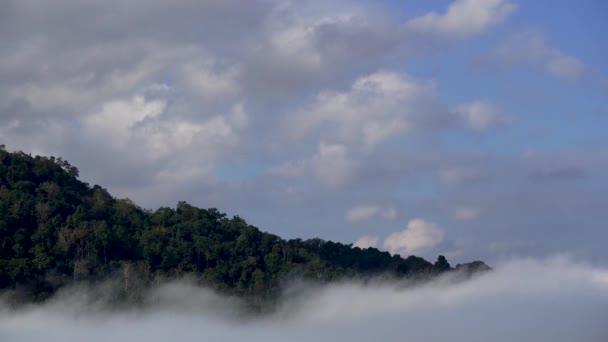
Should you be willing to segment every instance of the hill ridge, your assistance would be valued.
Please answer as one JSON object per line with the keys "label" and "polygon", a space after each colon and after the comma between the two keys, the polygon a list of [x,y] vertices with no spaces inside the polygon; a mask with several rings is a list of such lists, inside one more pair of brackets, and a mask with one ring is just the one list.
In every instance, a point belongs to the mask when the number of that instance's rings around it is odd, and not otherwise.
{"label": "hill ridge", "polygon": [[[175,208],[163,207],[156,210],[143,209],[128,199],[115,199],[106,189],[80,181],[78,168],[60,158],[28,155],[22,152],[7,152],[2,144],[0,151],[0,289],[15,289],[27,300],[43,300],[60,288],[75,282],[103,280],[117,274],[129,283],[143,286],[166,279],[191,275],[200,282],[225,292],[262,297],[274,296],[284,279],[295,276],[314,281],[326,282],[347,277],[367,278],[381,275],[395,277],[428,277],[453,269],[443,255],[433,264],[420,257],[410,256],[406,258],[373,248],[363,249],[347,244],[319,239],[284,239],[250,225],[239,216],[229,217],[215,208],[199,209],[181,200]],[[469,273],[490,269],[482,261],[456,266]],[[137,297],[137,289],[127,285],[123,290],[125,296]]]}

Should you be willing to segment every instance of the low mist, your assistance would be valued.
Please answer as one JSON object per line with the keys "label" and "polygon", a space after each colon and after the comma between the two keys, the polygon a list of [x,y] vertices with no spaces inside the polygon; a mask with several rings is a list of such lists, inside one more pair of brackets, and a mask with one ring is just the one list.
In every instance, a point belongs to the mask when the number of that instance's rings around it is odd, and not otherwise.
{"label": "low mist", "polygon": [[130,309],[113,309],[104,304],[104,287],[66,289],[45,304],[24,306],[18,309],[3,309],[0,314],[0,341],[48,342],[71,341],[252,341],[542,341],[608,341],[608,270],[595,268],[560,257],[544,260],[518,260],[496,266],[496,270],[463,282],[450,275],[422,285],[388,282],[366,284],[347,282],[324,286],[297,285],[288,290],[276,309],[271,313],[252,318],[243,312],[244,305],[238,299],[221,296],[209,290],[198,288],[185,281],[171,283],[149,291],[141,305]]}

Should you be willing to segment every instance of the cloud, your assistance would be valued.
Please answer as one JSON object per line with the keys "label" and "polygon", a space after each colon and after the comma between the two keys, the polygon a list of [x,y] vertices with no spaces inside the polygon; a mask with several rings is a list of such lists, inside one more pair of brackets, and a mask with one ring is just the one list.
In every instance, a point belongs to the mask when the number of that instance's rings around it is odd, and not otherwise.
{"label": "cloud", "polygon": [[[357,165],[358,144],[371,148],[405,132],[409,126],[433,118],[432,110],[426,110],[425,98],[433,97],[434,85],[388,71],[395,65],[388,59],[408,57],[409,52],[403,47],[408,38],[398,17],[386,11],[371,11],[348,1],[335,7],[316,3],[249,1],[246,7],[231,1],[181,1],[177,4],[150,3],[134,5],[123,0],[77,6],[66,0],[50,5],[43,2],[15,3],[5,8],[0,39],[12,47],[0,52],[0,116],[2,139],[17,149],[62,156],[79,166],[89,181],[102,184],[117,193],[138,193],[153,182],[156,175],[200,168],[209,169],[235,160],[270,163],[280,165],[305,160],[297,173],[313,177],[321,184],[347,183],[353,166]],[[275,134],[284,118],[294,112],[333,111],[329,102],[341,99],[351,106],[326,117],[320,112],[312,121],[300,120],[306,132],[303,140],[286,141]],[[341,151],[320,149],[309,156],[301,154],[302,146],[314,146],[321,144],[341,146]],[[344,178],[332,175],[328,153],[340,154],[335,163],[345,172]],[[158,205],[148,201],[159,196],[133,198],[144,205]],[[309,102],[314,94],[320,94],[317,101]],[[375,117],[366,111],[380,110]]]}
{"label": "cloud", "polygon": [[[510,107],[523,103],[509,100],[507,108],[498,108],[494,98],[470,94],[475,88],[458,89],[462,74],[462,45],[510,20],[515,1],[450,1],[433,13],[426,1],[422,7],[346,0],[341,2],[250,0],[246,5],[234,0],[139,2],[116,0],[75,4],[72,0],[0,2],[0,95],[0,140],[8,149],[63,157],[79,167],[83,181],[104,186],[115,196],[129,197],[142,206],[153,209],[185,200],[197,206],[208,206],[245,217],[251,223],[281,235],[353,240],[345,215],[352,204],[389,205],[426,218],[467,203],[483,203],[483,215],[474,221],[454,222],[454,229],[466,225],[467,257],[494,258],[485,246],[506,233],[539,241],[549,230],[554,238],[527,252],[535,256],[566,248],[583,249],[586,256],[598,258],[607,231],[600,226],[606,219],[602,195],[606,187],[596,175],[605,174],[607,163],[601,147],[576,149],[581,139],[563,143],[577,152],[557,151],[539,162],[515,160],[493,134],[475,134],[506,125],[505,114],[521,119],[523,130],[532,118]],[[557,50],[544,40],[528,49],[524,38],[521,56],[508,55],[514,64],[494,63],[498,69],[510,66],[532,68],[557,76],[575,78],[580,72],[566,61],[577,51]],[[538,180],[544,175],[565,180],[568,173],[554,170],[577,165],[585,174],[575,182]],[[373,219],[356,225],[384,237],[391,229],[389,224],[375,227]],[[503,94],[492,79],[479,90],[490,95]],[[537,105],[541,112],[551,112],[556,102],[549,100]],[[574,88],[570,96],[559,97],[560,108],[579,96]],[[541,149],[545,141],[512,141]],[[590,144],[603,141],[592,128],[588,136]],[[571,233],[582,229],[590,239],[583,241]],[[595,122],[580,119],[575,124],[581,129]],[[602,105],[591,92],[588,106]],[[436,67],[446,72],[430,77]],[[472,84],[483,80],[470,73]],[[591,66],[584,65],[582,78]],[[485,41],[470,41],[474,47]]]}
{"label": "cloud", "polygon": [[338,187],[349,183],[353,178],[356,166],[356,163],[349,158],[347,146],[340,144],[332,144],[321,142],[317,154],[314,155],[312,159],[313,171],[318,181],[322,184],[334,187]]}
{"label": "cloud", "polygon": [[[227,145],[235,145],[238,141],[237,131],[247,126],[248,121],[247,114],[242,105],[237,104],[226,114],[213,116],[204,120],[196,121],[174,115],[167,115],[175,107],[167,107],[167,99],[153,99],[147,100],[142,96],[135,96],[130,99],[112,100],[103,104],[101,110],[87,116],[83,120],[83,125],[88,135],[118,150],[122,149],[140,153],[151,159],[158,159],[198,146],[214,146],[218,148]],[[205,153],[198,153],[197,160],[207,160],[214,157],[213,149]]]}
{"label": "cloud", "polygon": [[143,96],[136,96],[131,99],[123,100],[114,100],[103,104],[101,110],[90,115],[83,120],[83,124],[88,133],[95,135],[111,144],[115,144],[125,148],[130,139],[131,131],[135,125],[142,122],[147,119],[152,119],[162,114],[166,107],[166,101],[160,100],[156,100],[146,101]]}
{"label": "cloud", "polygon": [[480,33],[491,27],[503,22],[517,9],[517,5],[510,1],[498,0],[455,0],[448,8],[444,14],[439,14],[435,12],[430,12],[422,16],[410,20],[407,24],[408,28],[417,32],[426,33],[430,33],[458,38],[467,38]]}
{"label": "cloud", "polygon": [[[12,48],[0,51],[0,131],[3,140],[18,149],[63,156],[80,167],[88,181],[101,184],[120,194],[145,192],[143,187],[152,186],[157,175],[175,173],[180,170],[210,169],[235,161],[291,166],[274,169],[270,174],[312,177],[321,185],[343,186],[354,180],[363,149],[370,151],[393,138],[415,131],[430,131],[450,120],[441,110],[433,81],[417,80],[400,72],[403,61],[426,49],[423,43],[412,43],[411,36],[399,16],[386,9],[371,10],[369,6],[347,1],[331,7],[317,2],[297,2],[251,1],[245,6],[232,1],[180,1],[176,4],[147,3],[135,5],[121,0],[75,6],[69,1],[62,0],[52,5],[43,2],[15,3],[5,7],[0,39]],[[159,196],[133,198],[144,205],[158,205],[148,201]],[[309,151],[305,146],[321,145],[342,147]],[[277,130],[301,137],[294,140],[285,139]],[[333,163],[339,170],[331,170],[330,153],[339,157]],[[331,175],[343,171],[343,176]]]}
{"label": "cloud", "polygon": [[361,206],[355,207],[350,209],[346,212],[345,217],[348,221],[352,222],[363,221],[368,220],[377,215],[380,208],[376,206]]}
{"label": "cloud", "polygon": [[544,36],[537,32],[531,31],[526,31],[513,35],[501,45],[499,45],[479,58],[479,64],[483,66],[496,68],[523,67],[533,68],[541,71],[547,74],[568,81],[576,81],[582,77],[586,69],[586,65],[575,57],[567,54],[560,50],[549,46]]}
{"label": "cloud", "polygon": [[397,215],[395,208],[391,207],[385,208],[375,205],[364,205],[351,208],[345,213],[345,217],[349,222],[353,222],[366,221],[376,217],[381,218],[387,220],[394,220]]}
{"label": "cloud", "polygon": [[189,90],[196,96],[200,96],[208,98],[213,98],[231,96],[237,95],[239,91],[238,79],[240,71],[236,65],[231,66],[225,70],[220,70],[210,62],[206,63],[194,63],[183,65],[178,74],[180,79]]}
{"label": "cloud", "polygon": [[[113,309],[103,305],[103,288],[75,289],[40,305],[34,305],[12,310],[3,305],[0,314],[0,336],[1,340],[20,342],[81,340],[92,341],[130,341],[134,338],[151,342],[173,340],[207,339],[227,341],[307,341],[367,341],[371,340],[396,341],[406,338],[418,341],[472,341],[521,342],[544,341],[567,342],[573,341],[604,342],[607,335],[604,319],[608,300],[608,270],[577,263],[561,258],[543,260],[516,260],[495,266],[496,270],[468,281],[458,282],[448,277],[426,284],[409,287],[407,283],[391,282],[362,284],[353,282],[314,287],[300,286],[290,291],[279,302],[277,311],[266,315],[246,316],[241,302],[183,282],[164,285],[145,296],[144,305],[125,309]],[[440,322],[441,328],[429,329],[428,322]]]}
{"label": "cloud", "polygon": [[272,167],[266,172],[270,175],[290,179],[295,179],[307,176],[312,175],[318,184],[332,188],[341,188],[351,183],[357,175],[358,164],[349,154],[349,149],[347,145],[343,144],[328,143],[323,141],[319,143],[317,151],[308,159],[294,160]]}
{"label": "cloud", "polygon": [[463,221],[469,221],[477,219],[480,216],[481,212],[479,208],[471,207],[458,207],[453,210],[453,215],[455,219]]}
{"label": "cloud", "polygon": [[473,101],[473,102],[462,104],[456,107],[454,111],[457,114],[467,127],[475,131],[483,131],[493,127],[504,126],[511,123],[511,119],[503,114],[487,102],[481,101]]}
{"label": "cloud", "polygon": [[432,82],[418,82],[406,76],[391,72],[379,72],[358,78],[347,92],[321,92],[312,105],[290,117],[284,124],[294,137],[299,138],[309,134],[314,130],[321,130],[324,138],[347,143],[357,143],[370,147],[378,144],[394,136],[400,135],[424,126],[433,120],[437,115],[436,101],[434,86]]}
{"label": "cloud", "polygon": [[391,234],[384,240],[383,246],[390,252],[394,254],[402,253],[407,254],[414,254],[426,251],[442,242],[444,237],[444,231],[436,224],[417,218],[409,221],[404,231]]}
{"label": "cloud", "polygon": [[378,242],[378,237],[370,236],[363,236],[356,240],[353,244],[353,246],[358,247],[363,249],[371,247],[376,247]]}

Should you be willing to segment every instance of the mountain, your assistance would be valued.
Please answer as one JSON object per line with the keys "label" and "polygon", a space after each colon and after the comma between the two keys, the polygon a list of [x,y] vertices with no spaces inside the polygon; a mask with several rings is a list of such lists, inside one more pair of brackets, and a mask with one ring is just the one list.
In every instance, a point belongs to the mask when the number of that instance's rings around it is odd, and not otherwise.
{"label": "mountain", "polygon": [[[163,207],[154,211],[141,208],[128,199],[116,199],[100,186],[92,186],[79,180],[78,169],[61,158],[28,155],[22,152],[9,152],[0,144],[0,289],[9,289],[23,300],[37,301],[46,299],[61,287],[78,282],[94,282],[112,279],[119,280],[122,296],[136,299],[140,290],[150,284],[187,276],[200,283],[228,293],[264,298],[276,295],[283,281],[296,277],[311,281],[325,282],[348,277],[369,278],[377,276],[422,278],[453,270],[442,255],[434,264],[415,256],[403,257],[373,248],[361,249],[352,245],[318,239],[299,239],[285,240],[276,235],[261,231],[238,216],[230,218],[216,209],[200,209],[181,201],[175,208]],[[469,273],[489,269],[482,261],[457,266]]]}

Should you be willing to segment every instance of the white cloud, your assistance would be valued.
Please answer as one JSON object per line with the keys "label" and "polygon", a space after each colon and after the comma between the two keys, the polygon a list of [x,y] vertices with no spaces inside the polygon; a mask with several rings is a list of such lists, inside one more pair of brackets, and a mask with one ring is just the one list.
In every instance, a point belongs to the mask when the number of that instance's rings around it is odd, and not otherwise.
{"label": "white cloud", "polygon": [[[286,124],[290,132],[297,137],[301,137],[315,129],[319,129],[325,132],[326,136],[338,141],[349,143],[360,143],[367,146],[373,146],[393,137],[407,132],[426,120],[432,120],[435,100],[434,84],[430,82],[426,83],[419,83],[406,76],[390,72],[379,72],[357,79],[348,92],[323,92],[319,94],[315,101],[308,109],[296,113],[294,118],[289,118]],[[329,128],[323,125],[327,123],[331,124]]]}
{"label": "white cloud", "polygon": [[363,249],[371,247],[376,247],[378,242],[378,237],[370,236],[363,236],[353,243],[353,246],[358,247]]}
{"label": "white cloud", "polygon": [[136,96],[132,98],[124,100],[113,100],[103,104],[101,110],[88,116],[83,119],[83,123],[88,133],[106,141],[108,143],[117,146],[126,146],[131,136],[131,131],[137,123],[141,124],[144,120],[155,118],[162,114],[166,107],[166,101],[160,100],[152,100],[148,101],[142,96]]}
{"label": "white cloud", "polygon": [[349,209],[345,214],[345,218],[350,222],[355,222],[366,221],[376,217],[381,218],[387,220],[394,220],[397,215],[395,208],[390,207],[386,208],[376,205],[363,205]]}
{"label": "white cloud", "polygon": [[206,149],[199,151],[199,157],[203,155],[214,155],[213,150],[209,147],[213,146],[217,147],[225,144],[232,145],[237,143],[238,139],[230,122],[224,116],[215,116],[201,123],[197,123],[184,120],[174,121],[158,121],[148,123],[139,128],[134,132],[133,139],[138,142],[146,146],[147,150],[158,157],[165,156],[194,145],[201,146],[206,146]]}
{"label": "white cloud", "polygon": [[455,219],[463,221],[469,221],[477,219],[480,216],[481,212],[479,208],[471,207],[458,207],[453,210],[453,215]]}
{"label": "white cloud", "polygon": [[128,99],[112,100],[102,105],[102,109],[89,115],[82,120],[84,128],[88,136],[107,146],[113,146],[117,153],[127,154],[131,158],[155,160],[186,151],[192,148],[198,149],[194,158],[198,161],[211,159],[219,155],[221,147],[234,145],[238,143],[237,131],[246,127],[248,123],[248,115],[241,104],[235,104],[227,114],[212,116],[206,119],[197,121],[176,115],[169,117],[165,114],[171,110],[166,99],[148,99],[139,95]]}
{"label": "white cloud", "polygon": [[469,103],[459,105],[455,108],[455,112],[468,128],[477,131],[483,131],[493,127],[506,125],[511,122],[510,118],[505,116],[494,107],[488,103],[483,101],[474,101]]}
{"label": "white cloud", "polygon": [[239,143],[238,131],[246,127],[248,122],[247,115],[242,105],[236,104],[228,113],[216,115],[201,121],[174,118],[160,121],[152,121],[141,127],[135,134],[136,140],[141,141],[161,155],[167,155],[187,148],[196,150],[197,160],[221,157],[222,147],[235,145]]}
{"label": "white cloud", "polygon": [[569,81],[576,81],[585,73],[586,65],[575,57],[567,54],[558,49],[549,46],[544,36],[537,32],[527,31],[513,35],[505,42],[481,57],[480,62],[486,65],[498,67],[508,67],[519,66],[535,68],[548,74],[561,79]]}
{"label": "white cloud", "polygon": [[444,231],[436,224],[417,218],[409,221],[405,230],[391,234],[386,238],[383,245],[390,253],[402,253],[413,254],[425,251],[437,245],[443,241]]}
{"label": "white cloud", "polygon": [[[350,81],[364,73],[372,72],[381,67],[383,56],[393,53],[404,53],[400,50],[404,40],[399,22],[391,16],[381,15],[379,11],[369,11],[363,8],[358,9],[352,3],[345,6],[328,6],[310,3],[303,6],[293,6],[293,16],[278,15],[273,18],[270,31],[262,37],[249,54],[244,70],[246,78],[254,78],[263,88],[286,94],[305,89],[319,89],[319,86],[335,85]],[[314,15],[305,13],[314,10]]]}
{"label": "white cloud", "polygon": [[[71,6],[64,2],[51,6],[45,3],[15,4],[3,23],[8,29],[0,33],[7,42],[15,42],[14,47],[0,52],[0,122],[2,138],[30,151],[43,151],[68,158],[88,173],[119,158],[121,172],[98,172],[93,180],[116,190],[113,184],[122,183],[125,173],[139,174],[143,167],[148,177],[138,177],[140,187],[155,174],[175,171],[178,161],[186,169],[196,169],[200,164],[240,158],[255,162],[261,159],[282,165],[271,170],[270,174],[290,177],[311,176],[322,185],[340,186],[352,181],[365,153],[390,139],[425,126],[439,124],[435,84],[390,71],[396,65],[387,60],[407,58],[412,50],[423,44],[410,44],[400,16],[381,10],[370,10],[369,6],[348,1],[330,6],[315,2],[297,2],[251,1],[245,7],[229,2],[189,2],[182,6],[167,4],[143,4],[131,8],[126,17],[123,2],[108,1],[98,5]],[[298,113],[285,131],[303,136],[303,145],[312,146],[322,142],[314,155],[295,155],[308,148],[273,137],[280,114]],[[268,151],[271,144],[282,145],[281,157]],[[87,30],[74,30],[83,22],[89,24]],[[91,20],[100,17],[114,18],[110,22]],[[318,94],[309,106],[301,104]],[[148,198],[134,198],[145,203]]]}
{"label": "white cloud", "polygon": [[515,4],[507,0],[455,0],[448,8],[444,14],[439,14],[435,12],[431,12],[419,17],[413,19],[407,23],[407,27],[415,31],[433,33],[458,38],[466,38],[482,32],[493,26],[500,24],[506,20],[517,8]]}
{"label": "white cloud", "polygon": [[[349,282],[311,287],[302,286],[285,292],[278,304],[278,310],[265,315],[245,316],[243,302],[233,297],[229,298],[191,284],[179,283],[162,284],[142,296],[145,305],[124,309],[116,308],[104,309],[108,286],[86,290],[75,288],[43,303],[14,309],[2,301],[0,313],[0,335],[5,341],[36,342],[42,339],[47,342],[78,341],[132,341],[134,336],[143,341],[189,341],[204,338],[228,342],[243,341],[244,337],[250,342],[273,341],[396,341],[407,340],[433,342],[457,341],[532,342],[544,341],[561,342],[602,342],[606,340],[605,312],[608,305],[608,270],[563,260],[519,260],[496,266],[495,270],[469,280],[458,282],[448,276],[416,286],[407,286],[398,282]],[[441,322],[441,328],[429,329],[428,322]]]}
{"label": "white cloud", "polygon": [[322,64],[322,57],[316,46],[316,42],[318,30],[323,24],[339,24],[342,20],[338,17],[327,18],[311,23],[298,23],[289,27],[286,27],[273,33],[270,39],[270,49],[275,59],[284,63],[284,67],[288,66],[296,70],[315,74],[320,71]]}
{"label": "white cloud", "polygon": [[[15,67],[17,73],[23,74],[27,72],[19,69],[28,68],[27,73],[31,74],[24,79],[17,81],[6,94],[10,100],[24,100],[34,109],[46,111],[58,109],[66,113],[87,110],[100,103],[116,97],[122,97],[145,84],[149,84],[151,79],[182,51],[177,47],[162,49],[158,45],[139,42],[103,43],[93,46],[80,46],[77,50],[53,51],[47,42],[34,41],[31,46],[22,50],[9,51],[8,64],[0,58],[0,73]],[[128,66],[122,65],[128,59]],[[45,63],[35,63],[43,59]],[[10,64],[11,58],[16,60]],[[143,54],[147,58],[140,58]],[[32,77],[35,81],[27,79]]]}

